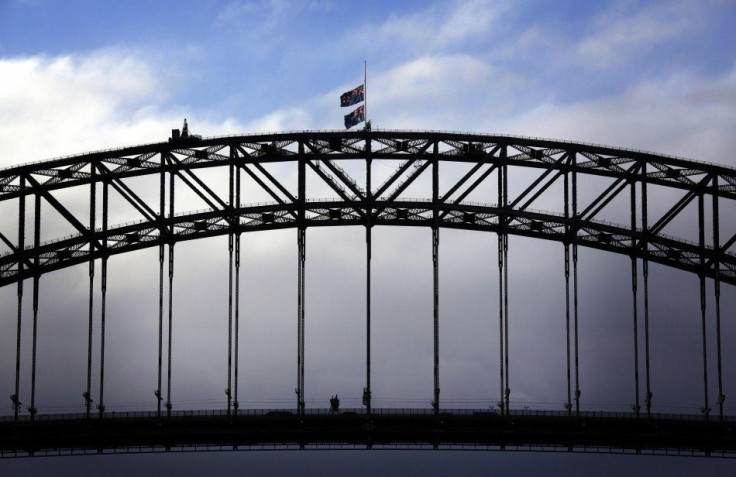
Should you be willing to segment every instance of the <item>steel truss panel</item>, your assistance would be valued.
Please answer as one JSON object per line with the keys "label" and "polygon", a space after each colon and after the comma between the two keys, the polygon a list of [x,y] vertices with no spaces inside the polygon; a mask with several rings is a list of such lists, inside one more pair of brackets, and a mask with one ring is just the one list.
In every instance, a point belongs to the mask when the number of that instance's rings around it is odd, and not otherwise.
{"label": "steel truss panel", "polygon": [[[695,198],[717,197],[723,208],[736,199],[736,169],[650,153],[595,145],[519,137],[460,133],[373,130],[348,132],[320,131],[264,134],[185,140],[88,153],[0,170],[0,201],[18,201],[20,197],[38,196],[52,205],[79,233],[32,246],[19,247],[12,237],[1,237],[11,251],[0,257],[0,286],[98,258],[162,244],[226,234],[301,226],[358,225],[382,225],[433,226],[434,219],[440,227],[499,232],[501,223],[506,233],[569,243],[571,233],[579,245],[637,257],[720,280],[725,283],[736,284],[736,236],[727,238],[717,245],[693,242],[661,233]],[[109,184],[141,215],[124,224],[86,228],[52,192],[68,188],[88,195],[92,184]],[[644,184],[679,190],[685,195],[644,228],[606,222],[599,213],[628,186],[643,188]],[[167,174],[181,182],[208,205],[208,209],[174,215],[154,212],[158,207],[135,194],[126,184],[129,178]],[[612,185],[573,215],[531,209],[546,190],[571,171],[579,178],[595,176],[610,179]],[[233,166],[229,171],[245,171],[274,202],[235,206],[215,192],[215,188],[197,175],[200,169]],[[506,204],[474,203],[464,201],[478,186],[492,185],[503,161],[510,181],[517,170],[539,170],[538,179]],[[337,197],[311,200],[286,186],[283,178],[262,167],[266,163],[297,164],[301,162],[307,166],[299,169],[319,178]],[[425,197],[407,198],[403,196],[410,185],[427,177],[435,162],[440,170],[453,164],[469,166],[462,178]],[[372,161],[378,159],[397,163],[395,171],[375,186],[360,184],[334,161],[342,160]]]}

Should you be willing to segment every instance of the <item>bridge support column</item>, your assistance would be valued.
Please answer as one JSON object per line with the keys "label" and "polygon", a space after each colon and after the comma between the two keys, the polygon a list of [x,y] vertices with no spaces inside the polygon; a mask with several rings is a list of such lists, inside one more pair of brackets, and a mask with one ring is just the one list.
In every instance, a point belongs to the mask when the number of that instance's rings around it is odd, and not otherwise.
{"label": "bridge support column", "polygon": [[[571,342],[571,328],[570,323],[571,319],[570,304],[570,238],[572,229],[569,224],[565,226],[566,237],[563,243],[564,251],[564,269],[565,291],[566,298],[565,301],[565,319],[566,341],[566,358],[567,398],[565,406],[570,416],[572,413],[571,372],[571,354],[570,350]],[[564,172],[564,218],[569,221],[569,195],[570,197],[568,171]]]}
{"label": "bridge support column", "polygon": [[88,314],[88,339],[87,362],[87,376],[86,389],[83,395],[85,402],[86,414],[86,418],[89,419],[91,415],[92,400],[91,395],[92,361],[93,329],[94,282],[95,272],[95,264],[93,256],[94,250],[94,243],[93,234],[95,229],[96,209],[96,167],[90,163],[92,180],[90,187],[89,227],[90,231],[89,251],[90,255],[89,266],[89,291]]}
{"label": "bridge support column", "polygon": [[[23,258],[19,256],[18,261],[17,305],[16,351],[15,374],[15,381],[14,394],[10,397],[13,405],[14,413],[14,419],[17,421],[19,417],[20,408],[22,404],[19,397],[20,387],[20,372],[21,350],[22,324],[23,279],[22,274],[24,266],[23,262]],[[21,251],[25,249],[25,178],[21,177],[20,182],[19,205],[18,240],[18,250]]]}
{"label": "bridge support column", "polygon": [[580,399],[581,393],[579,375],[579,338],[578,315],[578,269],[577,265],[578,259],[578,248],[576,239],[575,238],[572,246],[573,268],[573,305],[574,335],[574,349],[575,371],[575,403],[576,415],[579,416],[580,410]]}
{"label": "bridge support column", "polygon": [[649,324],[649,313],[648,260],[648,250],[649,236],[648,213],[647,174],[646,163],[643,163],[641,167],[642,182],[641,186],[642,190],[642,225],[643,237],[641,247],[643,252],[642,269],[644,300],[644,324],[646,387],[645,405],[648,419],[651,415],[651,411],[652,397],[650,373]]}
{"label": "bridge support column", "polygon": [[297,266],[298,270],[297,315],[298,334],[297,339],[297,387],[295,391],[297,395],[297,413],[303,416],[305,408],[304,391],[304,371],[305,297],[305,270],[306,248],[306,161],[304,151],[304,145],[301,141],[298,146],[299,155],[298,168],[298,199],[297,237],[298,253]]}
{"label": "bridge support column", "polygon": [[635,403],[631,406],[637,417],[639,417],[641,407],[640,402],[639,367],[639,355],[638,334],[639,330],[638,317],[638,283],[637,249],[637,237],[636,239],[637,218],[636,183],[632,178],[630,181],[630,202],[631,208],[630,212],[631,226],[631,275],[633,314],[634,367],[634,377]]}
{"label": "bridge support column", "polygon": [[[366,386],[363,391],[362,402],[369,416],[371,413],[371,321],[371,270],[372,248],[372,237],[371,220],[372,208],[369,206],[366,210],[367,219],[366,230]],[[366,194],[370,196],[370,179],[368,179],[366,191]]]}
{"label": "bridge support column", "polygon": [[303,415],[305,410],[304,389],[304,361],[305,307],[305,256],[306,248],[305,239],[306,231],[304,227],[297,228],[298,254],[298,341],[297,346],[298,362],[297,379],[298,379],[296,391],[298,414]]}
{"label": "bridge support column", "polygon": [[158,362],[157,389],[153,392],[157,400],[157,413],[158,417],[161,417],[162,392],[162,371],[163,349],[163,324],[164,302],[164,279],[165,247],[162,242],[159,246],[159,322],[158,345]]}
{"label": "bridge support column", "polygon": [[[235,250],[235,332],[234,340],[235,344],[234,373],[234,395],[233,408],[236,415],[239,409],[238,392],[239,364],[239,310],[241,250],[241,235],[239,226],[240,219],[237,213],[235,217],[236,225]],[[235,170],[235,204],[236,210],[240,210],[240,192],[241,184],[240,167],[236,167]]]}
{"label": "bridge support column", "polygon": [[570,304],[570,244],[566,242],[563,244],[564,248],[564,269],[566,296],[566,321],[565,325],[566,331],[566,358],[567,368],[566,372],[567,382],[567,400],[564,407],[568,410],[568,415],[572,414],[571,369],[571,354],[570,350],[571,344],[571,328],[570,323],[571,319]]}
{"label": "bridge support column", "polygon": [[432,230],[433,244],[433,299],[434,349],[434,398],[432,404],[435,414],[439,414],[440,405],[439,398],[440,394],[439,377],[439,228],[435,226]]}
{"label": "bridge support column", "polygon": [[440,219],[438,207],[439,201],[439,163],[438,144],[435,143],[433,152],[432,165],[432,190],[433,212],[432,239],[433,269],[433,359],[434,390],[432,405],[435,415],[439,415],[440,402],[439,399],[440,392],[439,379],[439,227]]}
{"label": "bridge support column", "polygon": [[578,244],[577,236],[578,232],[577,219],[578,221],[577,196],[577,156],[574,151],[570,153],[570,159],[572,166],[572,217],[573,221],[572,228],[572,249],[573,281],[573,316],[574,338],[574,358],[575,380],[575,410],[578,417],[580,412],[580,398],[581,394],[579,378],[579,338],[578,315]]}
{"label": "bridge support column", "polygon": [[[35,421],[35,417],[37,410],[35,402],[37,347],[37,328],[39,300],[40,274],[38,270],[40,267],[40,257],[37,251],[34,260],[34,268],[36,268],[33,277],[33,306],[32,351],[31,378],[31,402],[28,410],[31,416],[31,421]],[[38,250],[40,243],[40,229],[41,223],[40,219],[41,213],[40,191],[35,195],[34,232],[34,249]]]}
{"label": "bridge support column", "polygon": [[[159,321],[158,344],[158,360],[157,389],[153,392],[157,400],[157,416],[161,418],[161,407],[163,398],[162,393],[162,375],[163,353],[163,325],[164,303],[164,275],[165,253],[165,246],[163,240],[165,232],[162,225],[159,228],[160,239],[159,252]],[[165,156],[162,152],[160,160],[160,202],[159,213],[161,220],[165,213],[165,202],[166,198],[165,189],[166,182],[165,165]]]}
{"label": "bridge support column", "polygon": [[[230,415],[232,406],[232,374],[233,336],[233,280],[234,258],[234,225],[235,217],[233,213],[229,218],[229,225],[230,231],[228,235],[228,335],[227,368],[227,385],[225,392],[227,399],[227,414]],[[229,178],[229,199],[228,206],[232,209],[234,201],[234,176],[233,153],[232,147],[230,153]]]}
{"label": "bridge support column", "polygon": [[504,212],[499,214],[498,225],[498,260],[499,282],[499,343],[500,365],[500,400],[498,404],[501,410],[501,414],[508,414],[510,399],[509,374],[508,331],[508,254],[507,215],[504,211],[508,208],[507,155],[507,146],[503,145],[501,149],[500,164],[498,178],[498,205]]}
{"label": "bridge support column", "polygon": [[709,402],[707,344],[706,307],[707,301],[706,297],[705,270],[705,235],[704,212],[704,195],[701,190],[698,195],[699,240],[700,269],[699,274],[700,305],[701,315],[702,348],[703,352],[703,380],[704,404],[701,410],[704,416],[705,420],[709,420],[710,407]]}
{"label": "bridge support column", "polygon": [[716,175],[713,180],[712,213],[713,239],[713,249],[716,255],[714,258],[714,268],[715,272],[714,281],[714,289],[716,313],[716,339],[718,386],[718,392],[719,420],[723,422],[724,416],[724,411],[723,407],[725,400],[725,396],[723,392],[722,367],[721,317],[720,297],[721,293],[720,272],[720,234],[719,219],[718,178]]}
{"label": "bridge support column", "polygon": [[233,381],[234,391],[232,404],[234,413],[237,414],[239,408],[238,393],[238,389],[239,365],[238,361],[239,355],[238,349],[239,345],[239,298],[240,270],[241,238],[240,233],[237,233],[235,239],[235,272],[234,321],[234,370]]}
{"label": "bridge support column", "polygon": [[107,276],[107,264],[108,260],[107,245],[108,213],[108,204],[109,194],[108,187],[109,179],[105,178],[103,185],[103,202],[102,206],[103,236],[102,244],[103,248],[103,252],[101,262],[101,294],[100,311],[101,315],[100,338],[100,375],[98,403],[97,407],[101,419],[104,415],[105,408],[104,403],[104,384],[105,334],[106,306]]}
{"label": "bridge support column", "polygon": [[228,237],[228,341],[227,364],[227,385],[225,392],[227,399],[227,414],[230,415],[232,406],[232,371],[233,339],[233,295],[234,243],[234,238],[232,232]]}
{"label": "bridge support column", "polygon": [[[500,377],[499,382],[500,394],[498,404],[502,415],[506,413],[506,403],[504,389],[505,379],[504,354],[505,344],[504,333],[504,305],[504,244],[505,216],[499,213],[498,218],[498,338]],[[503,175],[506,156],[506,147],[501,149],[501,165],[498,169],[498,204],[501,208],[504,201],[503,186]]]}
{"label": "bridge support column", "polygon": [[[170,236],[168,242],[168,304],[168,343],[167,350],[168,354],[167,359],[167,400],[166,405],[167,413],[167,417],[170,417],[173,404],[171,398],[172,356],[172,338],[173,316],[173,290],[174,268],[174,227],[173,223],[166,231]],[[173,219],[175,212],[175,178],[173,170],[170,174],[169,197],[169,217]]]}

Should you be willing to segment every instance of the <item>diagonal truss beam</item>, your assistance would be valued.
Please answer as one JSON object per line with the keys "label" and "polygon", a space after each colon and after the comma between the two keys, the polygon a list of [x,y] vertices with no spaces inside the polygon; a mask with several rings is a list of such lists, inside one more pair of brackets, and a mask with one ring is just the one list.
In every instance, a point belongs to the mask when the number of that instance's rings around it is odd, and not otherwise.
{"label": "diagonal truss beam", "polygon": [[396,189],[391,192],[387,198],[390,201],[394,200],[416,180],[433,162],[427,159],[423,164],[415,169],[407,178],[404,182],[399,185]]}
{"label": "diagonal truss beam", "polygon": [[[242,159],[250,157],[250,155],[239,146],[237,149],[242,155],[235,165],[244,171],[267,193],[277,202],[282,205],[288,204],[267,184],[256,174],[254,173]],[[292,204],[297,204],[297,199],[292,195],[270,174],[261,166],[256,162],[252,162],[253,166],[257,168],[261,172],[278,188],[283,191],[292,202]],[[288,212],[295,218],[297,218],[297,212],[293,210]]]}
{"label": "diagonal truss beam", "polygon": [[271,174],[258,162],[254,162],[253,166],[260,172],[280,190],[288,199],[294,203],[297,203],[297,198],[291,194],[289,190],[285,187]]}
{"label": "diagonal truss beam", "polygon": [[[67,209],[55,198],[46,190],[40,187],[40,183],[29,175],[26,178],[35,190],[38,195],[42,197],[56,210],[83,236],[88,237],[91,235],[91,231],[86,227]],[[95,246],[100,247],[100,243],[95,241]],[[91,244],[94,239],[90,239]]]}
{"label": "diagonal truss beam", "polygon": [[104,174],[110,184],[123,198],[149,221],[155,221],[159,216],[151,207],[136,194],[119,178],[112,174],[108,168],[102,164],[100,164],[100,169]]}
{"label": "diagonal truss beam", "polygon": [[[514,200],[509,205],[509,207],[514,208],[520,202],[547,178],[555,170],[551,168],[548,169],[542,174]],[[563,175],[563,171],[557,170],[556,174],[525,202],[520,208],[521,210],[525,210],[554,183],[555,183],[557,179]],[[566,153],[554,162],[554,165],[558,166],[570,156]]]}
{"label": "diagonal truss beam", "polygon": [[310,160],[306,160],[306,162],[317,175],[326,183],[346,202],[353,204],[353,209],[363,218],[365,218],[365,212],[360,206],[360,202],[347,194],[335,181],[319,167]]}
{"label": "diagonal truss beam", "polygon": [[[460,203],[488,177],[498,166],[497,164],[493,164],[483,173],[462,193],[451,203],[457,204]],[[449,192],[438,201],[444,203],[451,193]],[[444,219],[450,212],[445,210],[440,217],[440,219]],[[467,179],[464,177],[462,180],[464,183]],[[455,187],[452,192],[457,190]],[[476,171],[470,171],[474,173]]]}
{"label": "diagonal truss beam", "polygon": [[627,187],[629,175],[633,175],[639,169],[640,165],[638,164],[633,164],[630,168],[626,170],[626,175],[619,178],[593,200],[580,214],[580,218],[583,220],[591,220]]}
{"label": "diagonal truss beam", "polygon": [[[19,250],[5,235],[0,232],[0,239],[10,248],[12,253],[14,254],[18,254]],[[34,264],[26,257],[24,257],[23,260],[25,262],[26,266],[30,268],[34,268]]]}
{"label": "diagonal truss beam", "polygon": [[[488,155],[484,160],[479,162],[474,166],[445,194],[440,198],[440,202],[445,202],[473,176],[483,165],[490,163],[490,160],[494,155],[500,148],[499,146],[496,146],[493,151],[488,154]],[[491,171],[497,167],[497,164],[492,164]],[[477,187],[477,184],[474,185]]]}
{"label": "diagonal truss beam", "polygon": [[355,195],[357,199],[361,200],[365,198],[365,193],[362,189],[358,187],[356,182],[345,170],[334,164],[331,160],[324,158],[319,158],[330,170],[334,174],[342,181],[344,185],[348,187]]}
{"label": "diagonal truss beam", "polygon": [[[697,190],[691,190],[671,208],[650,228],[649,232],[654,234],[658,233],[688,206],[694,199],[700,195]],[[698,183],[699,187],[705,185],[710,179],[708,176]]]}
{"label": "diagonal truss beam", "polygon": [[[224,210],[228,209],[228,205],[209,187],[197,176],[188,168],[184,168],[184,174],[182,174],[182,162],[172,154],[168,154],[167,157],[176,167],[172,168],[174,173],[194,192],[208,204],[212,208],[216,210]],[[202,191],[206,192],[214,201],[210,200]],[[190,179],[195,182],[193,183],[189,180]]]}
{"label": "diagonal truss beam", "polygon": [[406,161],[402,164],[399,167],[379,188],[373,195],[375,197],[379,197],[400,177],[416,162],[417,158],[413,158]]}

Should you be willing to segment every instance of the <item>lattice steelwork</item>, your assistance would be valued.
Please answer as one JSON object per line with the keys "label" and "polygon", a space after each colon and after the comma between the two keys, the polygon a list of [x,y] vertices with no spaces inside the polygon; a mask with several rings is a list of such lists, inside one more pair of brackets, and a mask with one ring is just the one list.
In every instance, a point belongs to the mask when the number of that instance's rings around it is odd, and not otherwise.
{"label": "lattice steelwork", "polygon": [[[33,354],[30,420],[36,415],[35,390],[36,326],[41,277],[48,272],[83,263],[90,265],[88,383],[85,395],[88,419],[92,413],[91,364],[99,358],[101,372],[97,403],[100,417],[104,416],[104,339],[107,263],[109,256],[159,246],[159,327],[157,413],[171,415],[171,337],[175,244],[182,241],[228,234],[229,280],[227,414],[238,413],[238,333],[241,233],[295,227],[298,231],[298,367],[296,391],[298,412],[304,414],[304,315],[306,231],[308,227],[358,225],[366,227],[366,384],[362,400],[368,415],[371,411],[371,303],[370,296],[371,228],[380,225],[429,226],[433,232],[434,305],[434,414],[440,414],[439,357],[439,244],[441,227],[494,232],[498,238],[499,317],[500,359],[498,401],[501,415],[510,412],[511,392],[509,384],[508,235],[517,235],[560,242],[564,247],[567,300],[567,413],[580,414],[578,342],[578,246],[582,246],[630,256],[632,269],[634,414],[651,413],[652,394],[649,375],[648,296],[648,263],[654,262],[696,274],[700,277],[703,361],[703,414],[708,420],[712,388],[717,388],[718,417],[724,419],[720,297],[720,283],[736,284],[736,234],[722,240],[718,204],[730,206],[736,198],[736,169],[657,154],[594,145],[517,137],[460,133],[368,130],[352,132],[315,131],[208,138],[172,138],[167,142],[89,153],[0,170],[0,201],[18,210],[17,235],[0,234],[8,252],[0,257],[0,286],[18,286],[17,363],[13,400],[16,420],[22,413],[19,384],[23,295],[25,280],[32,279],[33,307]],[[706,278],[714,281],[717,337],[714,354],[719,358],[715,386],[708,372],[707,358],[714,343],[706,343]],[[42,242],[42,202],[53,208],[76,233]],[[101,264],[101,356],[92,357],[94,282],[97,261]],[[687,240],[663,233],[693,204],[697,206],[697,240]],[[57,193],[65,189],[88,197],[88,226]],[[199,197],[207,208],[191,212],[177,212],[176,184]],[[109,221],[110,195],[114,194],[138,214],[122,224]],[[653,217],[649,198],[652,188],[663,188],[679,196]],[[245,203],[241,195],[243,177],[249,176],[269,202]],[[626,199],[628,223],[616,223],[604,219],[607,205]],[[135,192],[129,181],[147,177],[159,187],[154,201]],[[227,194],[215,192],[222,184],[208,183],[201,173],[209,168],[227,173]],[[643,281],[643,337],[639,336],[638,278],[640,263]],[[376,178],[375,161],[396,166],[392,173]],[[423,182],[429,192],[418,198],[406,198],[407,192]],[[461,178],[442,181],[445,168],[461,168]],[[333,197],[319,200],[308,195],[310,189],[328,191]],[[469,201],[482,190],[492,198],[486,202]],[[32,236],[26,236],[26,217],[33,217]],[[358,180],[346,171],[365,170]],[[643,339],[643,364],[638,353]],[[645,373],[642,393],[640,370]],[[168,369],[162,369],[166,351]],[[285,166],[274,173],[273,165]]]}

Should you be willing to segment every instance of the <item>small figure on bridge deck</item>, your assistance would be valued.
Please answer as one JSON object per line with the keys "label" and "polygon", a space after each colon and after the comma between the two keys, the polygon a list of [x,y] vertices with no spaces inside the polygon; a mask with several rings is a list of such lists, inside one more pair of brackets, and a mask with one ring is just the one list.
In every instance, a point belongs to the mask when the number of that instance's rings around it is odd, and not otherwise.
{"label": "small figure on bridge deck", "polygon": [[331,398],[330,401],[330,412],[333,413],[337,413],[339,412],[339,408],[340,402],[337,394]]}

